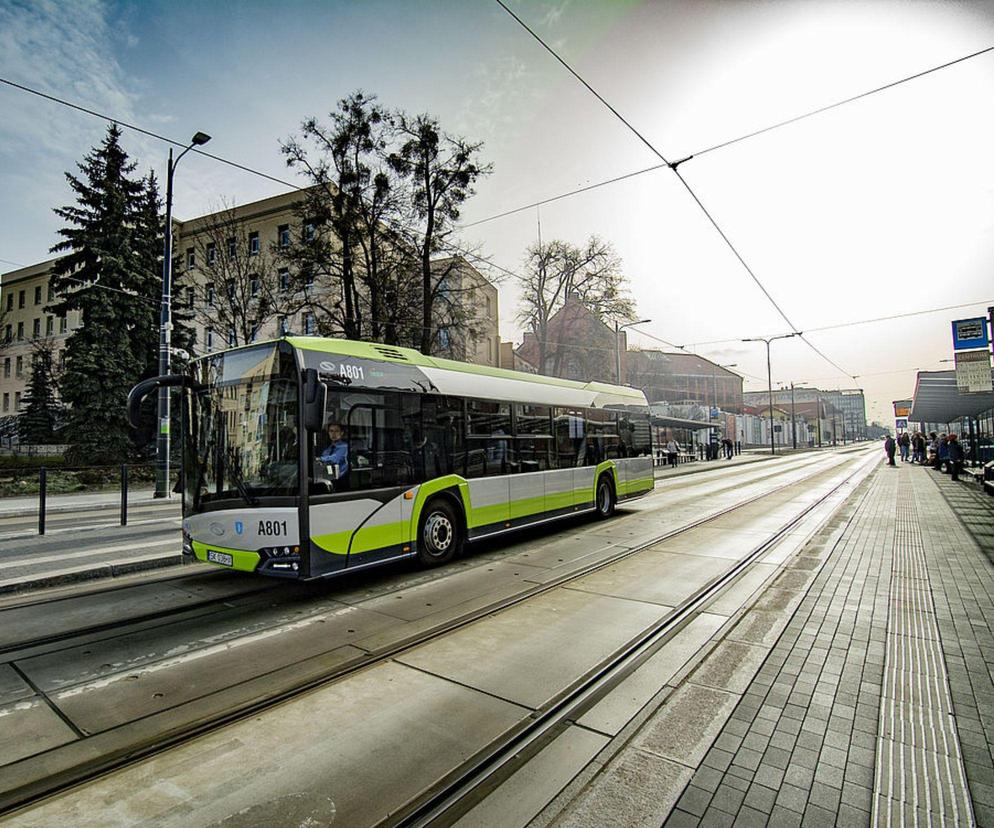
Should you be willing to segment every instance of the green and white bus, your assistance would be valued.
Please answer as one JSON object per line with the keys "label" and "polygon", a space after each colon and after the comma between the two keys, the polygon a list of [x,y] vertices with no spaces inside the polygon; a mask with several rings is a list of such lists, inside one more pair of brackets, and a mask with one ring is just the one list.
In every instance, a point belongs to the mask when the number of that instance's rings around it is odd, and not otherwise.
{"label": "green and white bus", "polygon": [[184,554],[231,569],[301,579],[325,577],[407,557],[431,566],[450,560],[466,542],[585,512],[608,517],[617,502],[642,495],[653,489],[649,409],[643,393],[633,388],[571,381],[429,357],[407,348],[328,338],[290,337],[232,349],[196,359],[186,374],[152,378],[132,388],[128,409],[135,420],[141,400],[159,386],[182,386]]}

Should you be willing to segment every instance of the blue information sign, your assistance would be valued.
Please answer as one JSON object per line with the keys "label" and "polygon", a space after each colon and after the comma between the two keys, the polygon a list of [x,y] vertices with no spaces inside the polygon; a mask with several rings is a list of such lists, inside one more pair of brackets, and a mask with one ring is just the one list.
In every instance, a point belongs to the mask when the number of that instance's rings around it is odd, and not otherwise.
{"label": "blue information sign", "polygon": [[978,317],[952,321],[953,343],[954,350],[960,350],[986,348],[989,344],[986,317]]}

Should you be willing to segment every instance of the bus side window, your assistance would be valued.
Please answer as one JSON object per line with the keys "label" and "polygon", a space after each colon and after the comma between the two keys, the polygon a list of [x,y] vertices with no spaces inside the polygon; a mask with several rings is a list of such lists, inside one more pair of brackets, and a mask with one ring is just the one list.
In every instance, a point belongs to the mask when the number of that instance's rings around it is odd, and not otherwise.
{"label": "bus side window", "polygon": [[516,428],[516,453],[519,464],[519,472],[543,471],[550,468],[550,457],[553,441],[550,426],[550,408],[546,406],[515,404]]}
{"label": "bus side window", "polygon": [[558,468],[569,468],[584,464],[586,455],[585,442],[585,421],[583,415],[578,412],[558,407],[555,411],[555,449]]}
{"label": "bus side window", "polygon": [[507,474],[513,469],[513,451],[509,404],[470,399],[467,403],[468,429],[466,476],[471,478]]}
{"label": "bus side window", "polygon": [[422,399],[421,433],[415,435],[412,453],[416,481],[421,482],[449,474],[463,475],[465,462],[465,419],[463,411],[463,402],[460,398],[427,396]]}

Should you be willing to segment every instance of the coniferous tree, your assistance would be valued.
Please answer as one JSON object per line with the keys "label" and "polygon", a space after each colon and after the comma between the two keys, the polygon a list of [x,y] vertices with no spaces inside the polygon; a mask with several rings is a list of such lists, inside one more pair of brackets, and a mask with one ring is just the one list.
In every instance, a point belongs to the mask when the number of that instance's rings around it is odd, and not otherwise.
{"label": "coniferous tree", "polygon": [[67,340],[65,370],[60,387],[62,400],[69,409],[65,431],[66,439],[72,446],[66,458],[73,463],[117,463],[128,459],[132,452],[132,435],[125,415],[128,389],[141,377],[149,357],[147,321],[149,317],[149,238],[152,234],[143,211],[149,209],[147,183],[130,177],[136,167],[120,144],[121,129],[112,124],[100,146],[91,151],[79,166],[82,175],[65,174],[78,203],[54,210],[67,224],[59,232],[64,239],[51,249],[66,254],[55,265],[51,282],[57,300],[48,310],[61,316],[73,310],[81,312],[82,323]]}
{"label": "coniferous tree", "polygon": [[55,441],[55,430],[59,417],[59,406],[56,395],[55,366],[51,338],[38,341],[33,350],[30,377],[25,398],[22,402],[23,412],[18,419],[18,431],[21,442],[31,444],[49,444]]}

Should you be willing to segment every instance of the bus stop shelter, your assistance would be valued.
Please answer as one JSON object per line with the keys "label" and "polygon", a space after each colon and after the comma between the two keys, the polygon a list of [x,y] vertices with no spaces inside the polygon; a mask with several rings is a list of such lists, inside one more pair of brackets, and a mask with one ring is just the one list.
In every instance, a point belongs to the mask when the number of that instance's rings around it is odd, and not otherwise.
{"label": "bus stop shelter", "polygon": [[917,423],[946,424],[946,429],[951,430],[954,423],[962,420],[964,435],[971,445],[971,460],[985,462],[994,458],[992,439],[994,432],[994,391],[971,393],[961,393],[957,386],[955,371],[918,371],[909,420]]}

